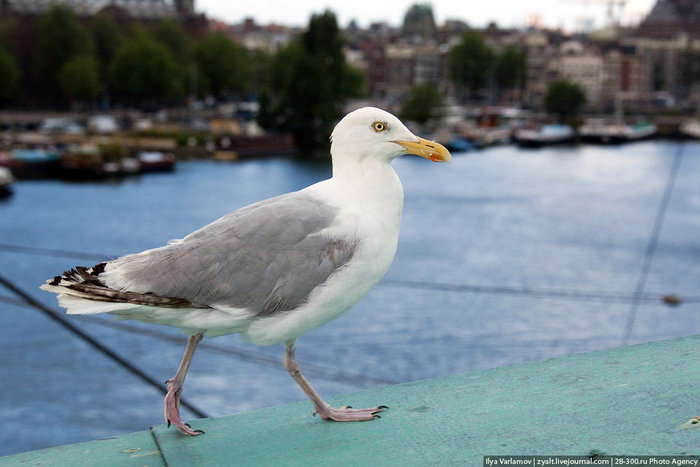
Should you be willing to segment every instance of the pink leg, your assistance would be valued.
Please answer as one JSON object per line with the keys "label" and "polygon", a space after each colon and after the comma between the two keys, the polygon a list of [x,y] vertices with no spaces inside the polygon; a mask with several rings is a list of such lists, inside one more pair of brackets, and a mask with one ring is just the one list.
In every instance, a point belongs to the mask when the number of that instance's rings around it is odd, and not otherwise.
{"label": "pink leg", "polygon": [[180,402],[180,398],[184,381],[197,345],[201,340],[204,334],[200,333],[189,337],[184,355],[177,372],[173,378],[167,381],[167,387],[168,391],[164,399],[164,416],[168,427],[173,424],[183,432],[189,435],[195,436],[204,433],[200,430],[193,430],[189,425],[182,422],[179,411]]}
{"label": "pink leg", "polygon": [[288,372],[310,399],[314,405],[315,409],[314,415],[318,413],[322,419],[342,422],[349,421],[362,421],[371,420],[381,417],[377,414],[387,408],[386,406],[379,406],[374,408],[364,409],[353,409],[348,406],[336,409],[329,406],[315,391],[301,373],[298,364],[295,359],[294,352],[294,344],[287,344],[284,362],[285,368]]}

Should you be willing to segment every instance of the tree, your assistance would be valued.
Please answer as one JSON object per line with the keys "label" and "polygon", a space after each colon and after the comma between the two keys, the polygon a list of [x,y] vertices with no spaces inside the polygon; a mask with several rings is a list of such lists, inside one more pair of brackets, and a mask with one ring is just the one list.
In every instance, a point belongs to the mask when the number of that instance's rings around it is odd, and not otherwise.
{"label": "tree", "polygon": [[586,95],[582,88],[578,85],[565,80],[559,80],[550,85],[545,96],[544,105],[546,112],[557,116],[559,121],[570,124],[574,122],[575,118],[579,113],[586,101]]}
{"label": "tree", "polygon": [[158,23],[153,31],[152,35],[155,40],[166,46],[177,60],[182,61],[187,59],[189,52],[189,39],[180,24],[170,20],[165,20]]}
{"label": "tree", "polygon": [[347,63],[344,63],[343,72],[343,80],[341,94],[346,97],[354,98],[363,97],[365,86],[365,74],[360,70]]}
{"label": "tree", "polygon": [[193,56],[197,69],[197,86],[200,90],[199,95],[212,95],[219,98],[223,98],[235,94],[244,94],[249,88],[249,73],[245,48],[232,42],[228,37],[221,33],[214,33],[205,37],[195,48]]}
{"label": "tree", "polygon": [[507,45],[497,57],[495,64],[495,79],[500,88],[518,88],[524,85],[526,73],[526,55],[520,48],[513,45]]}
{"label": "tree", "polygon": [[9,16],[4,18],[0,19],[0,47],[4,48],[8,51],[14,51],[14,39],[16,28],[16,22],[15,18]]}
{"label": "tree", "polygon": [[92,100],[98,97],[102,89],[100,77],[98,60],[93,56],[83,55],[74,58],[63,66],[58,76],[59,83],[65,95],[71,99],[79,99]]}
{"label": "tree", "polygon": [[402,119],[415,122],[419,124],[423,125],[431,121],[438,121],[444,117],[444,100],[442,95],[433,85],[416,85],[410,91],[409,95],[401,108],[400,115]]}
{"label": "tree", "polygon": [[105,85],[109,80],[109,68],[118,50],[123,42],[123,35],[117,23],[109,16],[103,13],[99,13],[91,19],[91,30],[94,43],[96,57],[99,63],[100,79]]}
{"label": "tree", "polygon": [[328,137],[335,122],[340,118],[343,100],[348,97],[359,96],[362,84],[359,74],[351,69],[346,63],[342,49],[343,45],[335,15],[329,11],[312,16],[307,29],[298,40],[279,51],[273,59],[271,69],[271,88],[261,101],[266,105],[261,110],[261,124],[269,125],[268,128],[290,131],[294,134],[296,145],[306,153],[310,153],[316,149],[328,146]]}
{"label": "tree", "polygon": [[54,93],[57,89],[55,75],[61,70],[62,66],[77,56],[82,55],[90,55],[93,51],[92,39],[86,29],[80,25],[76,16],[70,7],[62,4],[53,4],[49,9],[39,20],[37,44],[37,50],[35,56],[35,66],[36,78],[50,91]]}
{"label": "tree", "polygon": [[450,54],[448,67],[451,80],[458,86],[465,88],[472,94],[486,86],[495,61],[495,55],[493,51],[486,43],[482,36],[478,33],[474,31],[467,31],[462,37],[460,41],[452,50]]}
{"label": "tree", "polygon": [[270,69],[273,55],[265,49],[259,49],[255,50],[246,50],[247,59],[246,64],[248,70],[249,82],[249,89],[252,94],[259,95],[270,87]]}
{"label": "tree", "polygon": [[13,56],[1,48],[0,49],[0,76],[2,80],[2,85],[0,85],[0,101],[5,101],[10,100],[15,97],[18,89],[20,76],[20,70]]}
{"label": "tree", "polygon": [[122,91],[132,98],[157,100],[167,98],[183,97],[184,93],[184,85],[182,74],[183,68],[179,66],[169,49],[165,46],[155,41],[144,33],[137,33],[135,37],[124,42],[117,52],[111,67],[111,81],[115,89]]}
{"label": "tree", "polygon": [[[294,135],[296,144],[306,152],[323,145],[317,133],[324,131],[324,122],[327,118],[329,102],[333,106],[332,99],[329,94],[329,85],[322,76],[322,64],[316,63],[316,59],[312,57],[300,42],[292,42],[277,53],[273,60],[271,73],[272,77],[272,89],[263,103],[267,102],[272,108],[268,111],[271,115],[268,120],[274,122],[273,129],[291,131]],[[263,109],[264,114],[269,109]]]}

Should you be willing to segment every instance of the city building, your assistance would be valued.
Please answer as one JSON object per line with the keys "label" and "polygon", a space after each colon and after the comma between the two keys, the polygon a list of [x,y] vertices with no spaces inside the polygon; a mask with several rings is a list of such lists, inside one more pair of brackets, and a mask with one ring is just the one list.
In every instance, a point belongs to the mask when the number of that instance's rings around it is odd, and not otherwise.
{"label": "city building", "polygon": [[39,15],[43,13],[55,4],[60,3],[69,7],[79,16],[92,16],[108,8],[115,8],[120,9],[133,18],[153,20],[157,19],[174,18],[182,16],[189,16],[194,14],[194,0],[177,0],[173,2],[168,2],[164,0],[63,0],[59,2],[52,0],[0,0],[0,15]]}
{"label": "city building", "polygon": [[603,56],[603,78],[600,107],[600,111],[608,114],[621,112],[625,107],[639,108],[642,104],[649,101],[650,97],[649,70],[648,72],[649,63],[643,55],[637,54],[635,48],[623,47],[618,47],[605,52]]}
{"label": "city building", "polygon": [[402,29],[402,34],[413,42],[422,42],[434,38],[437,29],[430,4],[414,4],[406,13]]}
{"label": "city building", "polygon": [[[700,0],[658,0],[648,15],[637,28],[622,28],[614,24],[601,30],[569,37],[561,31],[547,30],[534,25],[525,29],[503,29],[494,24],[478,31],[496,54],[511,44],[523,50],[527,56],[525,84],[515,92],[495,93],[490,88],[479,94],[486,104],[499,103],[539,110],[550,84],[559,79],[565,79],[581,86],[587,97],[587,110],[593,112],[613,112],[623,107],[637,111],[662,111],[671,107],[687,109],[696,107],[700,90],[700,76],[695,76],[687,62],[695,56],[700,64]],[[346,61],[366,74],[366,92],[373,100],[386,102],[389,107],[400,103],[415,85],[433,85],[454,102],[461,100],[449,78],[449,51],[458,43],[465,32],[473,29],[462,19],[449,19],[442,25],[436,25],[430,4],[416,4],[407,10],[402,26],[394,27],[382,22],[363,29],[353,22],[344,30]],[[299,35],[303,29],[271,24],[262,26],[249,17],[234,25],[209,20],[196,12],[194,0],[64,0],[83,19],[105,12],[122,24],[136,21],[151,24],[167,19],[179,22],[192,37],[199,37],[211,30],[219,30],[251,50],[273,53]],[[15,43],[29,50],[35,42],[37,19],[55,0],[0,0],[0,18],[11,16],[17,25]],[[22,68],[30,69],[31,63],[21,63]]]}
{"label": "city building", "polygon": [[587,103],[587,107],[592,110],[599,110],[602,103],[601,101],[604,77],[603,70],[603,58],[600,54],[596,53],[580,51],[574,54],[563,53],[559,59],[559,78],[577,84],[582,88],[586,95]]}
{"label": "city building", "polygon": [[639,27],[639,34],[644,37],[663,38],[673,38],[679,35],[684,34],[694,38],[700,38],[700,0],[658,0],[647,17],[642,22]]}

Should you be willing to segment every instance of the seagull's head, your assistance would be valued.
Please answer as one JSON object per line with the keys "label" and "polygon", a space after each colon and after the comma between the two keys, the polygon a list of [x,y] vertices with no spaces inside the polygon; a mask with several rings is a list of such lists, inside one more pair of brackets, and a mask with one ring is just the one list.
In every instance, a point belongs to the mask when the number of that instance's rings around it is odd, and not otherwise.
{"label": "seagull's head", "polygon": [[376,160],[389,162],[400,155],[411,154],[427,158],[435,162],[451,162],[451,155],[445,147],[439,144],[416,136],[396,117],[390,113],[374,107],[364,107],[349,113],[337,124],[331,136],[331,153],[334,164],[345,162],[350,158],[358,161],[364,159],[372,158]]}

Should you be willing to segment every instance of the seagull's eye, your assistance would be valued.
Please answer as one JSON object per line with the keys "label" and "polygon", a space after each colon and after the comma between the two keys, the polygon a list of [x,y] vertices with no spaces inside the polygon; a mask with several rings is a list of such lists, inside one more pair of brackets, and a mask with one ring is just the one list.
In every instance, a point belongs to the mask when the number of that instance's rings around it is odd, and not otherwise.
{"label": "seagull's eye", "polygon": [[378,133],[384,132],[388,129],[388,125],[386,123],[379,121],[375,121],[372,125],[373,130]]}

